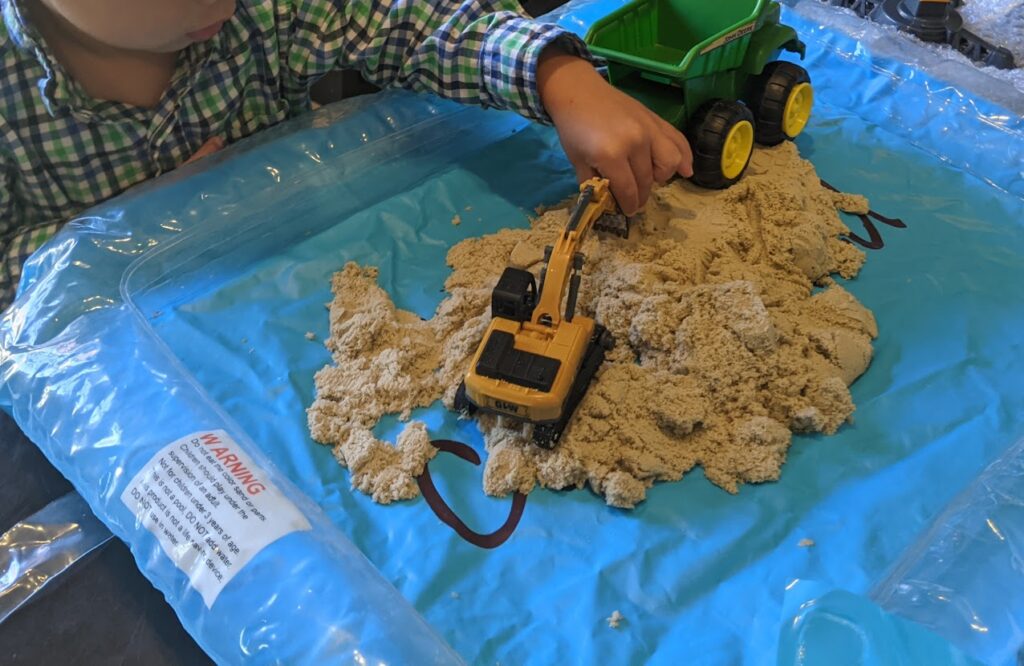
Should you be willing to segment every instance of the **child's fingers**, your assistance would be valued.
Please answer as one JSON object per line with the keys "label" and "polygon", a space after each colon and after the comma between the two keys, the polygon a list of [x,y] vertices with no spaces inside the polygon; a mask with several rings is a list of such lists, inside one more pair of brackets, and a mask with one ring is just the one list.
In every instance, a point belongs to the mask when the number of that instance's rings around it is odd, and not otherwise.
{"label": "child's fingers", "polygon": [[654,183],[652,148],[651,142],[645,141],[634,149],[629,158],[629,162],[637,187],[637,205],[638,209],[646,203]]}
{"label": "child's fingers", "polygon": [[653,172],[655,180],[659,183],[664,183],[671,179],[679,170],[683,158],[677,145],[667,136],[658,129],[655,133],[652,142],[651,154],[654,168]]}
{"label": "child's fingers", "polygon": [[612,193],[619,206],[626,215],[632,215],[636,213],[639,207],[637,182],[628,161],[624,159],[610,161],[603,165],[598,165],[598,170],[603,177],[608,179]]}
{"label": "child's fingers", "polygon": [[223,138],[215,136],[205,142],[184,164],[189,164],[200,159],[216,152],[223,148],[225,144]]}
{"label": "child's fingers", "polygon": [[680,154],[680,160],[673,171],[684,177],[691,178],[693,174],[692,165],[693,160],[692,153],[692,149],[686,137],[677,129],[659,116],[655,116],[663,135],[675,145]]}
{"label": "child's fingers", "polygon": [[590,179],[596,177],[599,175],[597,171],[584,162],[580,162],[573,165],[576,171],[577,181],[581,184]]}

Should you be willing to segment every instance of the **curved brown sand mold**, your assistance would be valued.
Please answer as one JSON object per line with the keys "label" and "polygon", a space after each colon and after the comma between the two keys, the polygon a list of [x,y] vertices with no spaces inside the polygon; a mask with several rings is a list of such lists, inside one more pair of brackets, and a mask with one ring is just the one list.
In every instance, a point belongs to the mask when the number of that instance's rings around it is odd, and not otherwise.
{"label": "curved brown sand mold", "polygon": [[[484,482],[488,494],[528,493],[536,484],[552,488],[591,486],[613,506],[633,507],[656,481],[675,481],[699,464],[712,482],[733,493],[740,483],[777,480],[794,432],[834,433],[855,410],[847,387],[869,366],[876,329],[873,315],[831,279],[831,273],[853,278],[865,260],[862,252],[838,237],[847,231],[835,209],[866,209],[864,197],[829,192],[791,144],[756,152],[746,178],[727,192],[706,192],[679,181],[657,190],[629,240],[592,236],[584,245],[587,262],[579,309],[609,327],[618,342],[555,451],[544,451],[530,444],[522,428],[489,416],[480,420],[488,452]],[[353,485],[382,503],[416,496],[415,479],[433,453],[422,425],[411,424],[396,447],[373,438],[370,430],[381,416],[431,404],[443,396],[447,406],[488,323],[490,290],[507,263],[539,272],[544,250],[567,221],[565,205],[543,213],[528,230],[509,230],[460,242],[447,255],[453,272],[444,285],[450,294],[429,322],[396,308],[376,282],[377,270],[349,264],[333,278],[329,347],[335,362],[316,374],[317,399],[307,412],[313,439],[333,446],[338,461],[352,469]],[[827,287],[812,296],[812,286]]]}

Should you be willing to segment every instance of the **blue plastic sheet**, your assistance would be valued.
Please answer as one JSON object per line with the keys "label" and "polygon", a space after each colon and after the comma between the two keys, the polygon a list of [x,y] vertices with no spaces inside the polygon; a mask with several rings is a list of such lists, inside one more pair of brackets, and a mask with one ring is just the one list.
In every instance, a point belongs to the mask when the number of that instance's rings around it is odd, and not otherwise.
{"label": "blue plastic sheet", "polygon": [[[573,192],[573,176],[552,131],[505,114],[468,110],[397,92],[330,110],[235,148],[200,170],[185,170],[82,215],[29,262],[18,302],[0,321],[0,400],[114,532],[130,544],[143,571],[167,596],[188,629],[218,661],[375,660],[398,663],[454,660],[445,643],[473,663],[629,662],[677,663],[681,656],[704,662],[768,662],[802,637],[783,636],[795,613],[786,592],[803,581],[863,596],[984,466],[1024,433],[1024,243],[1020,162],[1024,149],[1019,119],[907,67],[863,53],[855,41],[789,13],[786,20],[810,37],[809,67],[819,84],[815,119],[798,146],[823,178],[841,190],[866,194],[882,217],[903,220],[905,228],[850,217],[852,231],[875,246],[860,277],[844,285],[875,312],[881,330],[872,367],[853,387],[857,421],[832,437],[797,437],[780,481],[727,495],[694,471],[680,483],[657,486],[634,512],[611,509],[589,491],[533,492],[512,538],[494,551],[471,546],[443,524],[422,499],[384,508],[349,488],[348,473],[308,437],[304,410],[313,400],[313,375],[330,357],[305,331],[326,337],[330,274],[349,260],[381,267],[380,281],[399,306],[428,317],[442,297],[446,249],[464,237],[526,223],[526,211]],[[130,478],[164,445],[188,433],[217,427],[230,432],[305,515],[313,528],[277,540],[245,567],[209,609],[119,499]],[[487,533],[505,522],[512,501],[483,496],[480,466],[442,453],[429,467],[443,497],[471,528]],[[464,441],[485,455],[476,427],[435,407],[418,412],[435,437]],[[559,19],[578,27],[611,4],[582,6]],[[910,632],[908,654],[956,654],[914,651],[939,639]],[[617,631],[604,622],[617,609],[626,619]],[[399,426],[389,420],[378,433],[393,438]],[[992,645],[972,654],[984,659],[998,652]]]}

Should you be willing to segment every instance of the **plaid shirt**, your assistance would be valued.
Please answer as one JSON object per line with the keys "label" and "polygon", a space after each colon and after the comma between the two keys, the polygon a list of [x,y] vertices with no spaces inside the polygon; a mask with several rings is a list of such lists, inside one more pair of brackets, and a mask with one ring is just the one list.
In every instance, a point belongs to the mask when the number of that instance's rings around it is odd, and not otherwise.
{"label": "plaid shirt", "polygon": [[179,56],[177,71],[161,101],[152,109],[93,99],[62,69],[37,32],[25,19],[23,0],[0,0],[5,28],[0,31],[0,310],[12,299],[24,259],[73,215],[130,187],[179,166],[207,140],[218,135],[230,143],[309,109],[308,88],[318,77],[338,67],[357,67],[374,83],[432,92],[461,102],[512,110],[539,121],[547,119],[537,94],[535,76],[537,60],[543,48],[556,39],[581,56],[586,54],[580,40],[554,26],[538,24],[524,17],[516,0],[240,0],[235,15],[213,39],[188,46]]}

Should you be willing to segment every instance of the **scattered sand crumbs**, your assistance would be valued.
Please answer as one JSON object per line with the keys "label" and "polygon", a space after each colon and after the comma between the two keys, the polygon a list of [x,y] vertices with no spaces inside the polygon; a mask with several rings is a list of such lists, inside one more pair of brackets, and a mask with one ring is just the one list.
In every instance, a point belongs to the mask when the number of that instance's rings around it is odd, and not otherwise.
{"label": "scattered sand crumbs", "polygon": [[316,335],[315,333],[311,331],[307,331],[305,334],[305,338],[310,341],[312,341],[316,340]]}
{"label": "scattered sand crumbs", "polygon": [[453,225],[457,226],[461,224],[462,220],[460,215],[456,214],[457,215],[454,215],[451,221],[452,225]]}
{"label": "scattered sand crumbs", "polygon": [[815,541],[811,539],[807,538],[803,538],[797,543],[798,547],[806,548],[815,546]]}
{"label": "scattered sand crumbs", "polygon": [[[617,343],[555,450],[544,451],[530,444],[528,428],[496,417],[480,417],[488,452],[484,482],[486,493],[499,496],[535,488],[592,488],[614,507],[634,507],[656,481],[677,481],[699,464],[712,482],[733,493],[741,483],[777,480],[794,432],[833,434],[855,410],[847,387],[868,367],[877,330],[872,314],[830,276],[854,277],[864,261],[863,252],[839,239],[847,230],[836,209],[867,210],[865,199],[830,193],[791,143],[776,148],[756,151],[745,180],[723,192],[704,191],[680,180],[656,191],[628,240],[592,235],[583,246],[587,260],[579,307],[612,331]],[[353,485],[383,502],[415,496],[414,479],[432,453],[422,426],[410,425],[396,448],[373,438],[370,430],[384,414],[397,413],[407,420],[412,409],[443,399],[448,406],[488,323],[490,290],[508,263],[539,272],[544,250],[568,220],[566,205],[547,210],[527,229],[510,229],[460,242],[447,255],[453,271],[445,283],[448,295],[429,321],[397,309],[377,283],[377,270],[350,263],[334,276],[328,346],[334,361],[316,375],[317,398],[307,413],[314,440],[333,446],[338,460],[353,470]]]}
{"label": "scattered sand crumbs", "polygon": [[620,612],[619,610],[615,610],[606,620],[609,627],[613,629],[618,629],[620,625],[625,618]]}

